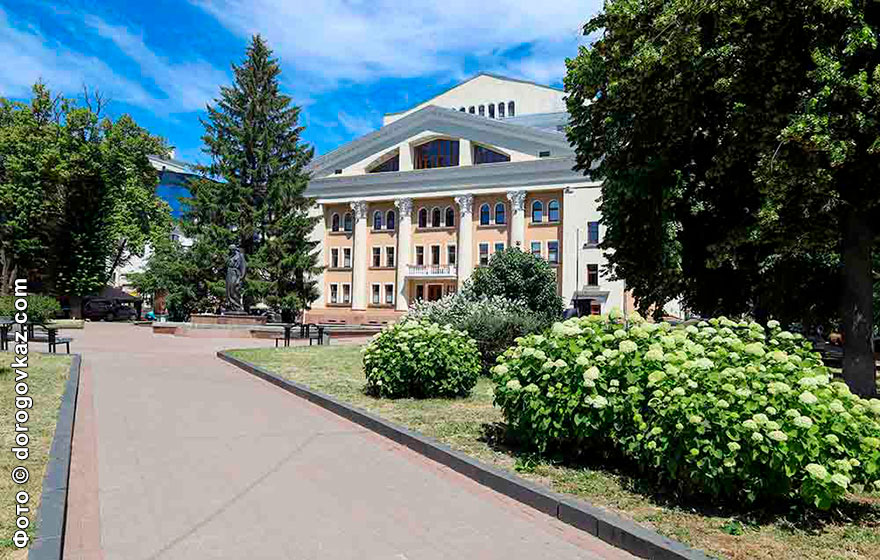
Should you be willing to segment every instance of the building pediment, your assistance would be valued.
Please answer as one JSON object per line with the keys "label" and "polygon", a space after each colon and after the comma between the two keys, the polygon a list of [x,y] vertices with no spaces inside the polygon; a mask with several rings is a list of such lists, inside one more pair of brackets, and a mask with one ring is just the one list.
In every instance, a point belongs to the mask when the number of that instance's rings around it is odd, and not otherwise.
{"label": "building pediment", "polygon": [[388,153],[413,138],[439,136],[466,140],[476,144],[497,147],[536,158],[540,156],[559,157],[571,156],[573,152],[564,134],[495,120],[435,106],[428,106],[405,116],[374,132],[361,137],[314,160],[308,168],[314,178],[328,177],[362,162],[378,162],[384,159]]}

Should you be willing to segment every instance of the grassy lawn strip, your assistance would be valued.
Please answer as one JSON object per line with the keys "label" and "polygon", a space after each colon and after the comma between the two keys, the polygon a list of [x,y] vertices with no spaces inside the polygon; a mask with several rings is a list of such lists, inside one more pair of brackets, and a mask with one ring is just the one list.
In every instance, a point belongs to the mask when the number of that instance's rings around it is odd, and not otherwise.
{"label": "grassy lawn strip", "polygon": [[[65,355],[50,356],[33,353],[29,357],[29,394],[35,401],[28,424],[30,439],[30,457],[26,462],[30,472],[30,478],[23,488],[31,495],[30,504],[32,508],[40,503],[42,484],[56,425],[58,411],[69,372],[72,357]],[[10,541],[15,528],[14,494],[23,487],[13,483],[10,474],[12,469],[20,464],[10,451],[14,444],[14,375],[8,366],[12,359],[12,354],[4,352],[0,354],[0,388],[3,405],[0,409],[0,439],[2,446],[0,457],[0,543],[0,560],[23,559],[28,555],[26,549],[19,551]],[[36,512],[32,509],[30,513],[31,525],[28,531],[32,539],[35,535]]]}
{"label": "grassy lawn strip", "polygon": [[593,466],[560,464],[506,447],[501,443],[502,419],[500,412],[493,404],[491,380],[481,378],[471,396],[465,399],[387,400],[370,397],[362,393],[365,382],[360,351],[358,346],[328,346],[303,348],[234,350],[233,355],[429,436],[486,463],[517,472],[521,477],[547,485],[557,492],[571,494],[641,523],[661,533],[720,557],[734,559],[880,559],[880,501],[868,498],[829,515],[789,516],[777,513],[750,513],[727,511],[708,504],[677,504],[625,472]]}

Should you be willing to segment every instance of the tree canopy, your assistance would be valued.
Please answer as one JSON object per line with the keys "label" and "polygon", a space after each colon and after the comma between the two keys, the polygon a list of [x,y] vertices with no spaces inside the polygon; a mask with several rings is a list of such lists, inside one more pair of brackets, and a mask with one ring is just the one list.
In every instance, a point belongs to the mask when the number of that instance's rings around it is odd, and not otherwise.
{"label": "tree canopy", "polygon": [[809,0],[719,0],[711,3],[682,0],[638,2],[611,0],[584,28],[597,38],[569,62],[565,83],[571,122],[568,134],[576,149],[578,168],[603,181],[601,209],[607,232],[604,242],[612,273],[626,279],[642,311],[678,297],[688,307],[705,315],[750,313],[760,319],[771,316],[809,326],[828,321],[843,321],[846,341],[845,377],[852,387],[863,393],[874,393],[874,369],[870,349],[871,317],[871,250],[880,235],[880,192],[877,188],[880,140],[880,78],[878,40],[880,8],[876,2]]}
{"label": "tree canopy", "polygon": [[98,95],[87,92],[80,101],[53,95],[44,84],[34,85],[32,101],[26,103],[0,98],[0,273],[0,293],[8,293],[13,278],[27,275],[38,289],[55,294],[85,295],[96,292],[107,283],[114,270],[132,255],[142,255],[148,242],[167,235],[171,225],[170,208],[156,194],[158,175],[146,156],[152,154],[163,155],[169,150],[163,139],[150,134],[126,114],[114,120],[102,115],[104,100]]}
{"label": "tree canopy", "polygon": [[313,149],[300,142],[300,136],[304,128],[298,124],[300,109],[279,89],[280,66],[261,36],[254,36],[242,65],[233,65],[234,83],[221,89],[219,98],[207,108],[208,118],[203,120],[205,151],[211,158],[209,164],[197,167],[201,177],[190,184],[191,198],[187,200],[183,223],[184,231],[196,240],[191,252],[201,255],[205,275],[197,292],[208,295],[211,281],[222,282],[228,248],[232,243],[242,248],[249,263],[244,292],[246,305],[262,299],[289,317],[318,297],[313,276],[319,270],[316,244],[310,237],[319,217],[309,213],[315,206],[314,200],[305,195],[308,178],[305,168],[313,156]]}

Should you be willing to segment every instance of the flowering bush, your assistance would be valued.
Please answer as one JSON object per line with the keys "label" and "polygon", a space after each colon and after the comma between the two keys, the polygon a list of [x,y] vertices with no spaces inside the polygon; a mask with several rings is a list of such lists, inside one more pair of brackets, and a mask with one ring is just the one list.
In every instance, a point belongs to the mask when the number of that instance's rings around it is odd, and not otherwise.
{"label": "flowering bush", "polygon": [[846,492],[880,480],[880,399],[864,400],[852,394],[844,383],[835,381],[805,338],[781,330],[774,320],[766,328],[754,322],[735,322],[723,317],[685,327],[648,323],[633,315],[627,326],[613,317],[587,317],[554,324],[549,333],[521,338],[516,346],[507,350],[493,369],[497,402],[514,432],[539,449],[570,446],[616,450],[680,492],[749,501],[793,497],[824,509],[841,499]]}
{"label": "flowering bush", "polygon": [[459,292],[431,302],[416,302],[406,317],[450,325],[455,329],[467,332],[476,342],[480,353],[483,366],[482,371],[487,374],[496,361],[498,355],[512,345],[517,337],[537,332],[550,325],[543,317],[530,311],[523,302],[509,300],[501,296],[477,297],[465,292]]}
{"label": "flowering bush", "polygon": [[475,343],[466,333],[455,330],[449,325],[441,326],[435,323],[405,319],[386,328],[365,347],[363,360],[367,382],[367,392],[375,396],[395,398],[408,397],[421,398],[466,396],[476,383],[480,370],[480,357]]}

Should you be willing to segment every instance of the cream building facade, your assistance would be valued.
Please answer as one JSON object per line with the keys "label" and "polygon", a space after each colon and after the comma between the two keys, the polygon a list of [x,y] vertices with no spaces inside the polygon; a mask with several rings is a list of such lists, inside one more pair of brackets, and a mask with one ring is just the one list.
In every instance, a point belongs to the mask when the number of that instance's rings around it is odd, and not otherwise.
{"label": "cream building facade", "polygon": [[319,244],[325,270],[318,280],[321,295],[307,315],[309,321],[359,323],[384,322],[398,317],[417,299],[434,300],[461,289],[476,267],[486,265],[494,253],[508,247],[519,247],[549,261],[557,273],[558,289],[566,304],[587,313],[604,312],[613,307],[626,308],[624,283],[604,277],[605,256],[597,246],[603,234],[598,207],[600,183],[572,170],[575,156],[562,130],[567,120],[562,90],[488,74],[481,74],[405,111],[385,116],[383,127],[312,161],[308,194],[316,198],[321,219],[312,236]]}

